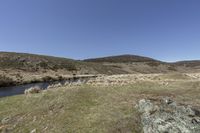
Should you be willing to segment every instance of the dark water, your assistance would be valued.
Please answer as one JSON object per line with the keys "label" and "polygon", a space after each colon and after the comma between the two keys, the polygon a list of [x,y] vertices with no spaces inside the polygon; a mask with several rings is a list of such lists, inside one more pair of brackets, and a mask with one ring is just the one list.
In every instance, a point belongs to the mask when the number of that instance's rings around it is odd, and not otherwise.
{"label": "dark water", "polygon": [[43,89],[47,89],[47,87],[48,87],[50,83],[34,83],[32,84],[22,85],[18,86],[6,87],[0,87],[0,98],[2,97],[11,96],[15,95],[24,94],[24,92],[25,90],[35,86],[37,86]]}
{"label": "dark water", "polygon": [[38,86],[39,88],[44,90],[48,88],[48,86],[58,84],[58,83],[62,85],[66,84],[67,82],[67,84],[79,82],[80,83],[84,83],[86,82],[91,78],[93,77],[79,77],[77,78],[72,78],[65,80],[61,81],[47,82],[39,83],[35,83],[23,85],[8,87],[0,87],[0,98],[2,97],[11,96],[15,95],[24,94],[24,92],[25,90],[30,88],[33,87]]}

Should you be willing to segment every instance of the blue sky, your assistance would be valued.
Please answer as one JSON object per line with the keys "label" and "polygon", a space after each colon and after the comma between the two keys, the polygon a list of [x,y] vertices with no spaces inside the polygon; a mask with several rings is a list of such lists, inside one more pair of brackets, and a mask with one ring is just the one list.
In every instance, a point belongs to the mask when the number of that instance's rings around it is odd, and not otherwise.
{"label": "blue sky", "polygon": [[79,59],[112,55],[125,54],[131,54],[142,55],[166,61],[172,61],[194,59],[200,59],[200,0],[0,0],[0,51],[7,51],[24,52],[51,55]]}

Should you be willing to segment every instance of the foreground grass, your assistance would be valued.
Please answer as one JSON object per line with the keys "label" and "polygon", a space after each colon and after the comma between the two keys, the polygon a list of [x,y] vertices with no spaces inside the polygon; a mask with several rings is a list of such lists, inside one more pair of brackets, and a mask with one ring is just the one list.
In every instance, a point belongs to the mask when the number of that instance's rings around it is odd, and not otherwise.
{"label": "foreground grass", "polygon": [[138,100],[145,98],[158,98],[164,96],[171,96],[180,103],[190,104],[194,106],[200,105],[200,82],[171,82],[168,86],[150,82],[141,82],[124,86],[109,86],[105,87],[99,86],[88,86],[88,85],[69,87],[64,87],[57,89],[45,91],[41,93],[27,96],[23,95],[4,98],[0,99],[0,119],[1,121],[0,130],[5,130],[5,128],[15,133],[21,132],[28,133],[35,129],[39,132],[48,133],[102,133],[126,133],[131,132],[136,133],[141,132],[141,128],[139,115],[137,111],[134,107]]}

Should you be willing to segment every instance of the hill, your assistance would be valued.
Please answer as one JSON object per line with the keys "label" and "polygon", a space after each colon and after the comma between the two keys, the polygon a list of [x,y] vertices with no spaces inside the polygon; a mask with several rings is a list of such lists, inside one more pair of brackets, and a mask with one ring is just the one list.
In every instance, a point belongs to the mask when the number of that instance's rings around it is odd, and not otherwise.
{"label": "hill", "polygon": [[64,77],[69,76],[71,76],[75,74],[77,75],[94,74],[117,74],[128,73],[118,68],[106,66],[100,64],[92,63],[85,62],[71,59],[56,57],[50,56],[40,55],[25,53],[3,52],[0,52],[0,87],[2,86],[6,86],[18,84],[30,83],[35,82],[39,82],[53,80],[57,80]]}
{"label": "hill", "polygon": [[87,59],[83,61],[90,62],[99,62],[99,63],[103,62],[118,63],[125,63],[140,62],[160,62],[160,63],[162,62],[148,57],[139,56],[135,55],[120,55],[116,56],[113,56],[98,58]]}
{"label": "hill", "polygon": [[60,70],[67,72],[69,73],[67,74],[88,74],[86,73],[95,74],[114,74],[125,73],[116,68],[108,67],[103,65],[90,62],[91,63],[82,61],[65,58],[57,57],[52,56],[40,55],[25,53],[4,52],[0,52],[0,70],[7,69],[16,70],[20,70],[26,72],[32,72],[36,73],[39,72],[52,71],[56,72]]}
{"label": "hill", "polygon": [[12,84],[13,82],[22,84],[26,83],[51,80],[52,78],[56,80],[67,75],[71,75],[75,74],[79,75],[92,74],[104,74],[108,75],[117,74],[134,74],[141,73],[145,74],[152,73],[161,73],[182,72],[195,72],[200,71],[200,61],[186,61],[171,63],[164,62],[147,57],[140,56],[134,55],[123,55],[106,57],[90,59],[82,60],[76,60],[65,58],[55,57],[51,56],[39,55],[24,53],[4,52],[0,52],[0,82],[0,86]]}
{"label": "hill", "polygon": [[71,59],[61,58],[50,56],[39,55],[24,53],[16,53],[4,52],[0,52],[0,68],[5,69],[9,68],[14,69],[21,69],[27,71],[37,71],[40,69],[49,69],[54,70],[61,69],[65,69],[70,71],[79,69],[77,67],[77,66],[79,63],[80,62]]}
{"label": "hill", "polygon": [[121,55],[117,56],[112,56],[99,58],[87,59],[83,61],[87,62],[91,62],[95,63],[102,64],[105,66],[115,67],[127,72],[128,73],[165,73],[173,71],[176,71],[176,67],[171,64],[157,60],[152,58],[140,56],[134,55]]}
{"label": "hill", "polygon": [[[26,72],[35,72],[33,73],[41,72],[54,71],[56,72],[61,70],[66,72],[69,74],[74,74],[72,73],[81,74],[115,74],[136,73],[155,73],[159,71],[154,69],[162,65],[164,66],[168,64],[165,63],[151,58],[133,55],[127,55],[113,56],[101,58],[93,59],[87,59],[82,61],[65,58],[55,57],[51,56],[39,55],[24,53],[4,52],[0,52],[0,70],[14,70]],[[127,67],[134,67],[129,70],[128,71]],[[164,73],[164,70],[160,71]],[[136,65],[134,68],[135,63]]]}
{"label": "hill", "polygon": [[120,55],[118,56],[113,56],[97,58],[86,59],[83,61],[88,62],[90,62],[102,64],[105,66],[112,66],[120,68],[125,71],[129,73],[159,73],[178,72],[184,73],[191,72],[199,72],[200,70],[200,60],[182,61],[175,62],[171,63],[161,61],[151,58],[142,56],[134,55]]}
{"label": "hill", "polygon": [[193,68],[198,67],[200,68],[200,60],[191,60],[187,61],[183,61],[175,62],[174,64],[178,66],[184,66]]}

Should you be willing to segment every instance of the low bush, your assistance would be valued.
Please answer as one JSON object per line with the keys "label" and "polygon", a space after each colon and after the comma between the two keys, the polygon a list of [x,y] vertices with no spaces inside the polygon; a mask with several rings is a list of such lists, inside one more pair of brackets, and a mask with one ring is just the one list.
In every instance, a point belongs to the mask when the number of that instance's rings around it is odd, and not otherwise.
{"label": "low bush", "polygon": [[4,75],[0,75],[0,87],[10,86],[15,84],[15,81],[11,78],[7,77]]}
{"label": "low bush", "polygon": [[47,77],[43,77],[42,80],[44,82],[51,82],[56,80],[58,80],[54,78],[49,76],[45,76]]}

